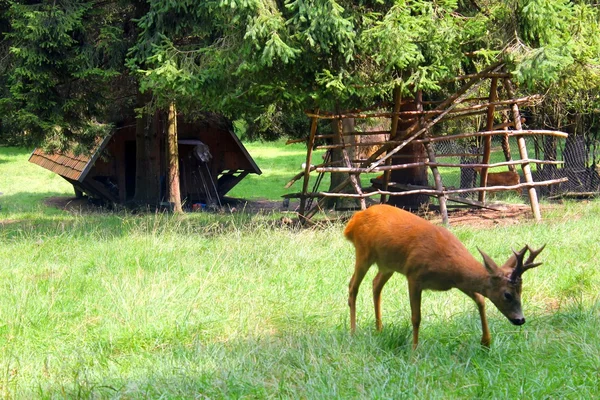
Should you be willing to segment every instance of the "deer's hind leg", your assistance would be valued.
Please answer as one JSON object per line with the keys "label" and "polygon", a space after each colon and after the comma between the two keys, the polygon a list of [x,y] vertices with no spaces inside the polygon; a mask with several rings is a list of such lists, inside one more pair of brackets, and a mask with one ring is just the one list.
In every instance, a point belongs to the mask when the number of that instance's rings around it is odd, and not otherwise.
{"label": "deer's hind leg", "polygon": [[381,306],[381,293],[384,286],[394,273],[393,271],[385,272],[379,271],[373,281],[373,297],[375,310],[376,328],[380,332],[382,329]]}
{"label": "deer's hind leg", "polygon": [[350,324],[351,332],[354,333],[356,328],[356,299],[360,285],[366,274],[372,264],[372,262],[367,252],[362,252],[357,248],[356,254],[355,269],[349,284],[349,291],[348,304],[350,308]]}

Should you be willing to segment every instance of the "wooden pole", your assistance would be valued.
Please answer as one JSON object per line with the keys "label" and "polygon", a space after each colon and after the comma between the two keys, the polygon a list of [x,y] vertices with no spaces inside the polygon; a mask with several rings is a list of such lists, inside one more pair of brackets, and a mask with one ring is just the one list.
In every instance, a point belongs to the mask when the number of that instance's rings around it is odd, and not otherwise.
{"label": "wooden pole", "polygon": [[[494,130],[492,131],[485,131],[466,133],[435,137],[430,137],[419,139],[410,140],[409,142],[416,143],[422,143],[446,141],[474,137],[481,137],[499,135],[511,137],[516,136],[551,136],[563,138],[567,138],[568,134],[560,131],[544,130],[515,130],[511,131],[499,130]],[[403,146],[407,144],[407,140],[403,141],[373,142],[366,144],[357,144],[354,146],[371,145],[401,145]],[[337,144],[339,145],[329,145],[317,146],[316,149],[327,149],[353,146],[349,144],[345,145]],[[374,160],[371,157],[369,160],[364,160],[363,165]]]}
{"label": "wooden pole", "polygon": [[[397,133],[399,115],[398,112],[400,111],[402,98],[401,95],[401,86],[396,86],[393,93],[394,99],[394,113],[391,120],[391,126],[389,140],[392,141],[396,139]],[[391,171],[385,171],[383,178],[383,190],[386,191],[388,190],[389,181],[391,173]],[[383,193],[380,198],[380,204],[386,203],[388,197]],[[390,166],[392,162],[391,158],[386,161],[386,166]]]}
{"label": "wooden pole", "polygon": [[[487,110],[486,132],[493,129],[495,106],[492,104],[496,101],[497,95],[497,88],[498,78],[492,78],[490,87],[489,102],[490,104]],[[492,136],[486,136],[484,139],[484,151],[482,160],[482,164],[488,164],[490,159],[491,149],[491,142]],[[487,179],[488,167],[481,168],[480,181],[480,187],[487,187]],[[478,201],[484,203],[485,201],[486,191],[480,191]]]}
{"label": "wooden pole", "polygon": [[[362,191],[356,174],[353,173],[349,173],[349,177],[352,184],[357,194],[362,195]],[[337,128],[338,139],[343,146],[344,144],[344,140],[343,125],[341,117],[338,121],[338,130]],[[345,146],[342,149],[342,156],[345,163],[347,167],[352,168],[352,164],[349,156]],[[360,202],[362,210],[366,209],[366,202],[364,197],[360,197]]]}
{"label": "wooden pole", "polygon": [[[481,85],[482,81],[481,78],[477,76],[473,78],[436,108],[436,112],[439,109],[444,111],[430,121],[426,123],[427,117],[424,120],[425,125],[420,128],[417,132],[413,134],[402,143],[389,152],[388,154],[377,161],[372,163],[369,169],[373,169],[382,163],[388,158],[399,151],[409,143],[428,130],[443,118],[447,114],[457,106],[460,99],[464,98],[472,91]],[[497,64],[487,68],[479,74],[481,75],[490,72],[494,72],[501,68],[502,64]],[[411,130],[409,129],[409,135]]]}
{"label": "wooden pole", "polygon": [[[435,186],[436,190],[440,193],[437,197],[439,202],[440,212],[442,217],[442,221],[444,225],[448,225],[449,223],[447,207],[446,201],[447,199],[444,190],[442,179],[437,166],[433,165],[430,168],[432,172],[434,178]],[[429,162],[436,163],[435,153],[433,146],[430,142],[425,144],[425,147],[428,154]],[[417,93],[415,101],[416,101],[417,110],[421,111],[423,110],[422,97],[422,92],[420,89]],[[420,117],[419,124],[420,126],[423,122],[423,119]],[[427,129],[423,135],[428,136],[428,130]]]}
{"label": "wooden pole", "polygon": [[[470,168],[482,168],[486,167],[489,169],[497,167],[531,163],[547,165],[559,165],[565,163],[562,161],[557,161],[533,159],[527,159],[525,160],[518,160],[503,162],[488,164],[482,164],[448,163],[427,161],[386,166],[380,166],[376,169],[371,171],[366,168],[354,167],[350,168],[346,167],[324,166],[316,166],[311,168],[311,171],[315,171],[320,173],[325,172],[363,173],[370,172],[383,172],[387,171],[427,166],[430,167],[447,167]],[[303,172],[294,177],[296,181],[302,176]]]}
{"label": "wooden pole", "polygon": [[[431,118],[442,113],[446,113],[445,108],[439,108],[441,105],[448,106],[447,99],[433,110],[421,111],[411,111],[411,110],[392,112],[376,112],[370,113],[360,112],[350,112],[343,114],[330,113],[318,115],[314,113],[304,113],[309,117],[317,116],[321,119],[353,118],[357,119],[378,118],[391,118],[396,112],[399,116],[408,117],[412,117],[416,118],[422,116],[426,116]],[[485,103],[462,107],[454,108],[447,113],[451,114],[475,111],[481,111],[485,113],[487,109],[490,105],[499,106],[509,106],[514,103],[521,104],[532,104],[537,101],[541,100],[542,96],[538,95],[529,96],[507,100],[495,101],[493,104]],[[463,103],[466,97],[462,96],[453,103],[457,106]],[[481,79],[486,78],[482,74]]]}
{"label": "wooden pole", "polygon": [[[453,109],[459,104],[458,102],[465,98],[482,83],[481,77],[488,73],[498,71],[503,65],[503,63],[497,63],[488,67],[477,74],[463,85],[460,89],[438,105],[434,111],[442,111],[436,118],[429,115],[425,117],[425,122],[432,118],[422,129],[412,135],[391,151],[384,157],[378,161],[374,162],[379,156],[391,148],[389,144],[383,146],[374,153],[366,160],[362,164],[362,167],[372,163],[368,168],[369,172],[374,169],[388,158],[392,156],[417,137],[421,135],[425,130],[429,129],[438,122]],[[313,208],[306,214],[305,218],[309,219],[317,212],[321,209],[325,202],[325,198],[321,198]],[[349,179],[348,177],[331,191],[336,193],[348,183]],[[410,128],[407,132],[409,136],[412,132]]]}
{"label": "wooden pole", "polygon": [[[535,188],[533,186],[528,188],[528,193],[533,214],[536,221],[541,221],[541,213]],[[521,118],[518,106],[517,104],[512,104],[512,111],[515,128],[518,132],[522,130]],[[517,136],[517,142],[521,159],[526,160],[528,159],[526,144],[525,140],[523,136]],[[528,163],[522,164],[522,168],[526,182],[529,184],[533,183],[533,180],[530,166]],[[514,93],[510,79],[504,79],[503,83],[509,97],[512,98]]]}
{"label": "wooden pole", "polygon": [[[315,116],[311,118],[311,125],[310,132],[307,144],[307,153],[305,165],[303,186],[302,189],[302,193],[305,194],[307,193],[309,181],[309,177],[311,169],[312,151],[314,144],[317,127],[318,118]],[[304,195],[301,199],[300,204],[299,210],[298,212],[302,221],[302,217],[305,213],[307,199]],[[318,109],[316,113],[318,116]]]}
{"label": "wooden pole", "polygon": [[[509,117],[507,112],[503,112],[502,115],[503,120],[503,124],[502,130],[503,129],[508,133],[503,135],[501,145],[506,161],[511,161],[512,159],[509,138],[508,134],[510,125],[514,127],[514,123],[510,121]],[[510,172],[516,172],[516,169],[514,165],[508,167]],[[523,120],[520,121],[523,122]]]}
{"label": "wooden pole", "polygon": [[173,204],[173,211],[176,213],[183,213],[181,201],[178,147],[177,116],[175,103],[174,101],[169,104],[167,123],[167,149],[168,171],[168,182],[169,202]]}
{"label": "wooden pole", "polygon": [[[407,188],[416,187],[416,189],[397,192],[386,192],[385,194],[389,196],[401,196],[417,194],[424,194],[433,196],[464,193],[485,191],[492,192],[507,191],[526,188],[552,185],[568,181],[568,178],[559,178],[545,181],[517,184],[509,186],[492,186],[484,188],[474,188],[454,189],[439,191],[433,188],[422,188],[421,186],[405,185]],[[326,192],[307,193],[305,194],[297,193],[284,195],[285,198],[296,198],[304,196],[309,197],[350,197],[354,198],[365,197],[369,197],[383,194],[383,190],[376,190],[376,191],[364,193],[362,195],[350,193]]]}

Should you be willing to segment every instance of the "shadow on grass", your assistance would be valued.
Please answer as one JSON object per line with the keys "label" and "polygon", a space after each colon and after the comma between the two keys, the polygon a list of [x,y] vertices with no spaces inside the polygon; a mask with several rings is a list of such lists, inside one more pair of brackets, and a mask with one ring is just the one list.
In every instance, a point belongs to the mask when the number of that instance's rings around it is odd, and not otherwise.
{"label": "shadow on grass", "polygon": [[21,147],[5,146],[0,146],[0,161],[2,155],[9,156],[21,156],[30,155],[33,151],[34,150]]}
{"label": "shadow on grass", "polygon": [[[587,336],[587,344],[582,329],[592,332],[598,319],[596,304],[595,311],[586,311],[586,324],[568,323],[562,336],[557,337],[552,324],[538,323],[528,334],[523,328],[516,332],[497,328],[495,341],[489,350],[479,346],[476,317],[457,318],[449,323],[441,322],[427,325],[428,333],[416,351],[411,350],[409,324],[392,325],[379,332],[363,330],[352,336],[345,327],[327,325],[321,328],[291,326],[288,331],[257,337],[242,337],[231,340],[195,336],[193,332],[180,332],[179,341],[169,342],[162,333],[146,340],[153,352],[124,343],[120,348],[107,343],[100,346],[104,357],[114,358],[113,362],[137,367],[119,376],[109,372],[87,373],[71,371],[72,375],[80,378],[73,381],[50,384],[42,389],[44,397],[77,395],[85,398],[109,396],[156,398],[160,397],[255,398],[285,397],[303,398],[397,398],[422,395],[445,398],[482,396],[489,399],[494,392],[516,398],[522,392],[554,396],[582,394],[587,395],[597,389],[595,372],[598,336]],[[579,374],[550,373],[568,368]],[[491,320],[492,326],[506,321]],[[137,358],[140,350],[144,355],[141,360]],[[591,373],[588,379],[584,374],[588,369]],[[595,348],[596,354],[585,354]],[[88,368],[78,365],[72,368]]]}
{"label": "shadow on grass", "polygon": [[34,212],[46,214],[55,214],[58,209],[51,207],[44,207],[44,200],[64,196],[64,192],[36,192],[20,191],[13,194],[7,194],[6,192],[0,197],[0,201],[3,205],[4,211],[23,212]]}
{"label": "shadow on grass", "polygon": [[281,219],[285,214],[278,210],[280,202],[252,202],[252,206],[245,206],[242,201],[234,203],[239,209],[232,213],[228,207],[219,212],[187,212],[182,215],[173,214],[164,210],[130,209],[118,205],[110,209],[90,203],[86,198],[65,197],[63,193],[46,192],[42,193],[20,192],[16,194],[0,196],[0,226],[6,238],[21,237],[25,234],[35,237],[50,235],[61,235],[66,234],[86,237],[91,235],[117,237],[127,235],[133,232],[152,234],[179,234],[187,236],[198,235],[206,237],[215,237],[239,231],[240,227],[250,232],[257,229],[289,227],[296,228]]}

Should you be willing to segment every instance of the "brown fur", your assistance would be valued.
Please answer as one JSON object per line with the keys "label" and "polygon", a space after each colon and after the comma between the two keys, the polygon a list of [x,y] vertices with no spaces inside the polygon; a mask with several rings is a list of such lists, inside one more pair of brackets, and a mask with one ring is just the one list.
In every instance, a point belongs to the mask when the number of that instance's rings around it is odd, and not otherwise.
{"label": "brown fur", "polygon": [[[381,315],[381,289],[395,272],[405,275],[408,282],[413,328],[413,346],[417,347],[420,318],[421,292],[425,290],[448,290],[456,287],[474,300],[478,306],[483,332],[481,343],[489,347],[491,338],[486,319],[484,296],[490,299],[503,314],[515,324],[523,324],[524,320],[521,308],[521,281],[511,282],[509,278],[513,270],[518,264],[522,265],[526,248],[510,257],[502,267],[498,267],[491,258],[481,251],[485,264],[478,262],[452,233],[443,227],[434,225],[427,221],[406,211],[386,205],[376,205],[355,214],[344,229],[344,236],[353,243],[356,251],[355,270],[349,285],[349,303],[351,314],[351,330],[354,331],[356,326],[356,298],[360,284],[372,264],[377,264],[379,271],[373,282],[373,294],[375,306],[376,326],[378,330],[382,328]],[[531,258],[527,267],[532,268]]]}
{"label": "brown fur", "polygon": [[[487,177],[487,187],[496,186],[514,186],[520,184],[520,177],[518,173],[513,171],[506,171],[502,172],[488,172]],[[513,189],[517,195],[521,195],[521,189]],[[473,168],[479,173],[481,173],[481,168]]]}

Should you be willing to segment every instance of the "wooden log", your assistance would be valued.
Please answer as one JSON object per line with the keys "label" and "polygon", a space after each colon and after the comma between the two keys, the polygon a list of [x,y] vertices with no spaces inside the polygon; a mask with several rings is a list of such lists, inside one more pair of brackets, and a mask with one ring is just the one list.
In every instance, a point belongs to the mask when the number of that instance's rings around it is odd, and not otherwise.
{"label": "wooden log", "polygon": [[[494,130],[490,131],[484,131],[451,135],[446,136],[442,136],[411,140],[409,142],[426,144],[425,143],[433,142],[448,141],[458,139],[476,137],[482,137],[498,135],[508,135],[508,137],[519,136],[533,136],[537,135],[544,136],[553,136],[562,138],[566,138],[568,134],[560,131],[546,130],[514,130],[510,131],[500,130]],[[322,145],[315,148],[319,150],[326,149],[335,149],[344,147],[359,146],[371,146],[378,145],[382,146],[387,145],[402,145],[408,141],[408,139],[403,141],[394,141],[376,142],[353,144]]]}
{"label": "wooden log", "polygon": [[[510,121],[509,121],[502,122],[504,123],[494,125],[491,129],[487,129],[491,131],[498,130],[503,130],[508,131],[508,129],[506,129],[514,126],[514,122]],[[521,122],[523,123],[525,119],[523,117]]]}
{"label": "wooden log", "polygon": [[[400,144],[379,160],[371,164],[370,169],[374,168],[399,151],[409,143],[414,140],[424,132],[430,129],[448,113],[457,106],[459,100],[466,97],[470,93],[482,84],[482,80],[477,77],[474,77],[457,91],[436,108],[444,111],[428,122],[424,121],[425,125]],[[494,72],[502,67],[502,62],[489,67],[480,73]]]}
{"label": "wooden log", "polygon": [[421,167],[445,167],[468,168],[482,168],[487,167],[488,169],[505,166],[531,163],[543,165],[559,165],[565,163],[562,161],[558,161],[531,159],[519,160],[487,164],[483,164],[479,163],[475,164],[451,163],[447,163],[426,161],[420,162],[385,166],[380,166],[372,170],[362,167],[354,167],[350,168],[344,167],[326,167],[312,166],[311,171],[322,172],[338,172],[359,174],[360,173],[376,173],[394,170]]}
{"label": "wooden log", "polygon": [[[312,150],[314,145],[315,137],[317,129],[317,118],[313,117],[311,122],[311,126],[310,135],[308,140],[306,160],[304,174],[303,173],[304,178],[302,192],[306,193],[308,188],[310,171],[311,167],[312,154]],[[302,198],[299,209],[299,214],[302,215],[304,214],[306,206],[306,198]]]}
{"label": "wooden log", "polygon": [[[314,118],[326,119],[347,118],[363,119],[372,118],[391,118],[395,115],[409,119],[417,118],[421,116],[434,116],[446,112],[446,110],[440,110],[436,109],[434,110],[402,111],[383,111],[371,113],[352,113],[348,112],[344,113],[327,115],[320,114],[319,116],[311,113],[306,113],[307,117]],[[454,102],[456,108],[448,112],[449,114],[483,110],[481,111],[485,113],[490,106],[510,106],[513,104],[532,104],[537,101],[541,100],[542,96],[538,95],[532,95],[524,97],[497,101],[462,107],[458,107],[464,99]]]}
{"label": "wooden log", "polygon": [[[429,165],[434,178],[435,187],[441,194],[437,196],[443,224],[448,226],[448,215],[446,203],[446,196],[443,192],[444,189],[442,179],[438,169],[436,165]],[[431,143],[426,143],[424,146],[427,152],[429,163],[436,164],[435,152]],[[422,91],[418,90],[416,97],[416,105],[418,110],[423,110],[422,97]],[[424,124],[424,118],[419,118],[419,125]],[[430,130],[426,130],[424,134],[427,138]]]}
{"label": "wooden log", "polygon": [[[444,121],[454,120],[466,118],[470,118],[476,116],[487,114],[487,111],[484,109],[480,109],[482,110],[471,111],[459,113],[450,114],[445,117]],[[508,105],[502,105],[500,106],[496,106],[496,111],[508,110],[511,107]]]}
{"label": "wooden log", "polygon": [[[365,192],[361,195],[364,197],[369,197],[384,194],[391,196],[398,196],[418,194],[422,194],[434,196],[463,193],[485,191],[492,192],[509,191],[519,189],[542,186],[546,186],[560,183],[568,181],[568,178],[561,178],[557,179],[528,183],[524,183],[516,185],[504,186],[494,186],[482,188],[474,188],[454,189],[439,191],[433,188],[408,190],[400,192],[395,192],[378,190],[370,192]],[[361,196],[357,194],[349,193],[319,192],[305,193],[307,194],[298,193],[286,194],[281,197],[286,198],[319,197],[352,197],[357,198]]]}
{"label": "wooden log", "polygon": [[517,136],[533,136],[537,135],[544,136],[551,136],[565,138],[569,135],[565,132],[550,130],[524,130],[520,129],[518,130],[514,130],[508,131],[502,130],[482,131],[470,133],[466,133],[435,137],[415,140],[418,143],[435,142],[480,136],[508,135],[510,137]]}
{"label": "wooden log", "polygon": [[[443,113],[434,118],[430,116],[425,116],[425,120],[428,121],[425,127],[413,134],[402,144],[391,150],[388,154],[378,161],[372,164],[369,168],[373,169],[400,150],[407,144],[423,133],[427,129],[429,129],[438,122],[450,111],[456,106],[455,102],[467,96],[473,91],[480,86],[482,82],[479,77],[488,72],[497,72],[504,64],[500,62],[489,66],[479,73],[479,75],[471,79],[466,83],[456,92],[451,95],[438,106],[435,110],[442,110],[447,109]],[[374,153],[363,163],[363,167],[370,162],[374,161],[391,147],[388,145],[384,145]],[[305,214],[304,218],[309,219],[317,212],[321,209],[324,204],[324,198],[321,198],[314,207]],[[350,178],[347,178],[334,188],[333,193],[342,189],[348,182]],[[411,134],[413,130],[409,129],[407,135]]]}
{"label": "wooden log", "polygon": [[[510,148],[509,137],[508,135],[504,135],[500,138],[502,139],[501,145],[506,161],[512,161],[512,156]],[[505,130],[508,134],[508,126],[514,126],[514,121],[509,121],[508,113],[503,111],[502,113],[503,123],[501,129]],[[516,172],[515,165],[509,167],[510,172]],[[524,118],[521,121],[522,124],[524,122]],[[498,129],[500,128],[495,128]]]}
{"label": "wooden log", "polygon": [[[490,104],[487,110],[486,131],[491,131],[493,126],[495,107],[493,104],[496,100],[497,96],[497,88],[498,78],[492,78],[490,87],[489,102]],[[486,136],[484,139],[484,152],[482,158],[482,164],[489,164],[491,152],[491,142],[492,136]],[[480,187],[487,187],[488,166],[481,168],[480,181]],[[479,192],[478,202],[485,203],[485,197],[486,191]]]}
{"label": "wooden log", "polygon": [[466,198],[449,196],[447,198],[449,201],[456,202],[473,206],[481,208],[492,209],[490,210],[498,211],[502,210],[502,208],[497,206],[492,205],[469,199]]}
{"label": "wooden log", "polygon": [[[541,221],[541,212],[538,201],[537,193],[533,187],[528,188],[528,193],[532,210],[536,221]],[[515,132],[522,130],[521,119],[518,105],[516,103],[512,105],[513,122],[514,121],[516,130],[511,132],[511,136]],[[528,159],[526,144],[524,137],[521,135],[517,135],[517,140],[521,159]],[[531,183],[533,180],[530,165],[527,163],[521,165],[526,182]],[[513,97],[513,88],[510,79],[504,79],[503,84],[509,97]]]}
{"label": "wooden log", "polygon": [[[302,171],[297,174],[289,181],[288,181],[284,187],[284,188],[288,189],[289,188],[297,181],[305,175],[305,171]],[[313,171],[316,169],[312,168],[311,167],[311,171]]]}
{"label": "wooden log", "polygon": [[[402,104],[401,87],[397,86],[394,90],[394,113],[391,118],[390,140],[394,140],[398,135],[398,131],[399,113]],[[383,181],[383,190],[387,191],[388,186],[391,173],[391,170],[389,170],[384,172]],[[381,195],[380,199],[380,203],[382,204],[386,203],[386,199],[387,199],[385,195]],[[386,166],[390,166],[393,163],[391,158],[386,161]]]}
{"label": "wooden log", "polygon": [[[357,194],[362,195],[362,190],[359,183],[357,176],[354,174],[350,174],[350,180]],[[344,144],[342,120],[343,119],[339,119],[337,124],[338,126],[337,132],[338,136],[338,140],[343,144]],[[342,156],[344,161],[348,168],[353,168],[348,154],[344,146],[342,149]],[[366,209],[366,203],[363,196],[360,199],[361,209],[364,210]]]}

